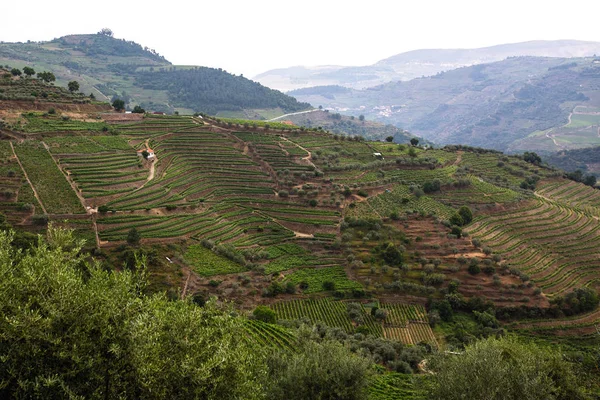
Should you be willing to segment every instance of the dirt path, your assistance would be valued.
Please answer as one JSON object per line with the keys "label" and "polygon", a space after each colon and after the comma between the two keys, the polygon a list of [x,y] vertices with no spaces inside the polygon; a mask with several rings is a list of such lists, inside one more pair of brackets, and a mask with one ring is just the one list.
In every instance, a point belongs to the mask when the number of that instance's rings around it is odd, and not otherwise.
{"label": "dirt path", "polygon": [[545,136],[553,141],[554,145],[558,147],[559,149],[563,149],[565,148],[561,145],[559,145],[555,138],[549,134],[555,129],[553,128],[550,129],[550,130],[545,133]]}
{"label": "dirt path", "polygon": [[101,242],[99,236],[98,229],[96,221],[96,215],[98,214],[93,214],[92,219],[93,231],[94,229],[96,244],[97,248],[100,248],[101,246]]}
{"label": "dirt path", "polygon": [[70,185],[80,201],[82,206],[87,213],[92,213],[94,209],[86,209],[86,202],[74,182],[70,179],[69,175],[64,173],[64,172],[51,154],[49,146],[45,142],[41,141],[42,144],[55,164],[57,168],[65,178]]}
{"label": "dirt path", "polygon": [[[149,173],[149,175],[145,182],[138,188],[134,190],[134,192],[140,190],[146,186],[150,181],[154,179],[155,173],[155,166],[158,161],[158,160],[155,153],[153,161],[151,161]],[[146,148],[150,148],[149,145],[149,139],[146,139],[145,143],[146,147]]]}
{"label": "dirt path", "polygon": [[[549,134],[556,128],[552,128],[546,132],[545,135],[548,138],[552,140],[555,146],[562,150],[566,149],[566,147],[562,145],[559,144],[553,136]],[[571,124],[573,112],[570,112],[568,118],[568,123],[560,127],[566,127]],[[600,128],[599,130],[599,137],[600,135]]]}
{"label": "dirt path", "polygon": [[16,153],[12,142],[9,142],[13,153],[24,175],[24,176],[32,189],[35,197],[37,199],[44,214],[48,214],[35,188],[31,182],[27,174],[27,173],[23,167],[21,162]]}
{"label": "dirt path", "polygon": [[181,300],[184,300],[186,295],[190,278],[192,274],[190,269],[190,271],[188,271],[188,275],[184,285],[184,287],[181,294]]}
{"label": "dirt path", "polygon": [[302,232],[293,231],[294,234],[296,238],[314,238],[314,235],[312,234],[300,233]]}
{"label": "dirt path", "polygon": [[290,140],[286,137],[282,137],[282,139],[291,143],[303,150],[307,152],[308,155],[304,157],[301,158],[301,160],[307,161],[310,165],[316,169],[318,169],[316,165],[312,162],[312,153],[308,150],[302,146]]}
{"label": "dirt path", "polygon": [[458,151],[457,154],[457,158],[453,164],[453,165],[457,166],[462,161],[462,157],[463,151]]}

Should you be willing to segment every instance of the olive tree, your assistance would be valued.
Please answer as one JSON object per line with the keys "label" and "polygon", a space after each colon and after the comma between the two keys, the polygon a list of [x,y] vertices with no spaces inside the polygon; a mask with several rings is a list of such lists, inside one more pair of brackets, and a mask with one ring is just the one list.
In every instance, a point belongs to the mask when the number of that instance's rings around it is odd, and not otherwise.
{"label": "olive tree", "polygon": [[527,400],[550,399],[563,400],[584,398],[571,365],[564,360],[560,352],[528,343],[524,343],[512,337],[498,339],[494,338],[484,339],[466,347],[464,352],[457,354],[441,353],[431,359],[429,364],[434,373],[432,376],[433,384],[428,398],[450,400],[507,400],[518,399]]}
{"label": "olive tree", "polygon": [[310,340],[300,344],[300,352],[287,352],[279,351],[271,354],[268,360],[269,374],[268,389],[268,398],[274,400],[361,400],[368,397],[367,390],[369,380],[371,361],[366,358],[356,355],[337,341],[325,341],[320,343]]}

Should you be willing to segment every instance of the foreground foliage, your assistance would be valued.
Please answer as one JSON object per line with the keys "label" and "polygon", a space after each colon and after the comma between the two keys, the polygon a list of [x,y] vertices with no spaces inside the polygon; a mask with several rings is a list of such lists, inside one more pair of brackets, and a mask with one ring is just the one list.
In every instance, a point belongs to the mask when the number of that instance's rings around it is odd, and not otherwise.
{"label": "foreground foliage", "polygon": [[489,400],[510,399],[587,399],[570,365],[560,353],[528,343],[523,343],[511,337],[501,339],[489,338],[466,347],[463,354],[440,354],[432,360],[431,366],[435,372],[433,379],[434,385],[429,398],[447,400],[458,399]]}
{"label": "foreground foliage", "polygon": [[48,244],[42,242],[29,253],[15,252],[10,245],[12,234],[0,231],[0,312],[3,316],[0,322],[0,398],[146,398],[251,399],[260,397],[263,371],[256,352],[252,352],[244,340],[242,321],[225,313],[209,302],[203,309],[185,301],[170,302],[163,295],[147,296],[143,294],[144,282],[140,274],[108,272],[83,260],[78,254],[80,248],[72,241],[72,233],[49,228]]}

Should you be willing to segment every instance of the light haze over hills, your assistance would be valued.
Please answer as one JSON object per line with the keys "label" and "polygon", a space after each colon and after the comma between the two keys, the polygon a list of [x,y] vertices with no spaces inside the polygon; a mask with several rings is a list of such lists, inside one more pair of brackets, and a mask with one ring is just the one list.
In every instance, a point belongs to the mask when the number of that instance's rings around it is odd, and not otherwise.
{"label": "light haze over hills", "polygon": [[593,56],[600,53],[600,42],[569,40],[558,40],[550,41],[538,40],[472,49],[426,49],[410,51],[395,55],[368,66],[336,66],[332,65],[310,66],[296,66],[270,70],[255,76],[253,79],[268,87],[284,91],[314,86],[337,85],[355,89],[360,89],[398,80],[405,81],[424,76],[430,76],[442,71],[447,71],[461,67],[498,61],[515,56],[559,57],[564,58]]}

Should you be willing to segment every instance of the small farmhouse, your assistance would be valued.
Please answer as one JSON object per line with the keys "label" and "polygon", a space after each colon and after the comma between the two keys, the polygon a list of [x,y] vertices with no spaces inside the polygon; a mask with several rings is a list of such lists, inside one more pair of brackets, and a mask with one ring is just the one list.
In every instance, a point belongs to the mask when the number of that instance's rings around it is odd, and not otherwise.
{"label": "small farmhouse", "polygon": [[383,156],[380,152],[376,152],[372,154],[374,155],[373,156],[378,159],[381,160],[385,159],[384,158]]}
{"label": "small farmhouse", "polygon": [[144,148],[146,149],[141,149],[137,151],[138,156],[140,157],[144,157],[144,152],[148,153],[146,159],[151,160],[153,160],[155,157],[154,151],[153,150],[149,148]]}

